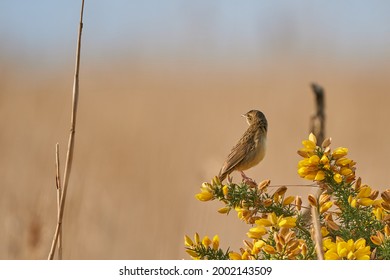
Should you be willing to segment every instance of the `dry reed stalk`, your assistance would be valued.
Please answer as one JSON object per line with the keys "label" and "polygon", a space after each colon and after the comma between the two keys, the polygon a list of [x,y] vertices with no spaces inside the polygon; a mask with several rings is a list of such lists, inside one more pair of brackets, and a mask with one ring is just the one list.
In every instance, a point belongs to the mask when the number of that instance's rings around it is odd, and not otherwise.
{"label": "dry reed stalk", "polygon": [[311,215],[314,232],[313,234],[314,234],[313,240],[315,244],[315,247],[317,255],[317,259],[320,260],[324,260],[323,246],[322,241],[321,227],[318,215],[317,208],[312,206],[311,209]]}
{"label": "dry reed stalk", "polygon": [[[59,151],[59,143],[57,143],[56,146],[56,179],[57,199],[57,220],[59,220],[60,214],[61,198],[62,192],[60,176],[60,170]],[[62,227],[59,232],[58,241],[58,259],[61,260],[62,258]]]}
{"label": "dry reed stalk", "polygon": [[78,36],[76,54],[75,71],[73,89],[72,105],[71,116],[71,125],[67,152],[65,165],[64,172],[64,180],[63,180],[61,197],[59,210],[57,224],[52,243],[50,252],[48,257],[49,261],[53,259],[60,233],[62,229],[62,222],[64,213],[66,196],[67,192],[68,185],[72,164],[74,145],[77,110],[79,91],[79,72],[80,60],[81,38],[82,30],[83,26],[83,22],[84,0],[82,0],[80,15],[80,20],[78,32]]}

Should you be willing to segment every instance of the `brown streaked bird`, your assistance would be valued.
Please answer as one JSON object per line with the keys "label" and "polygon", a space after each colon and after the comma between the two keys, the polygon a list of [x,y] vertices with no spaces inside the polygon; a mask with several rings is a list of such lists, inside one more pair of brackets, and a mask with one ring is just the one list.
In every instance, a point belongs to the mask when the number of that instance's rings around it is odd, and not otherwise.
{"label": "brown streaked bird", "polygon": [[257,110],[252,110],[241,116],[245,117],[249,126],[239,141],[232,149],[221,169],[219,173],[219,178],[221,182],[234,171],[240,171],[243,178],[246,179],[250,179],[242,172],[256,165],[264,158],[266,149],[266,142],[268,125],[267,120],[264,114]]}

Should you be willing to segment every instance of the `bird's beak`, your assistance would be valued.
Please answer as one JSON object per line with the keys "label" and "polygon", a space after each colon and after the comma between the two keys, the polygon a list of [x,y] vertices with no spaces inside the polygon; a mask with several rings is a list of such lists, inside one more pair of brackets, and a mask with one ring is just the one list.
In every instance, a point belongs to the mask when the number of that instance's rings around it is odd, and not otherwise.
{"label": "bird's beak", "polygon": [[246,114],[242,114],[241,116],[246,118],[248,116]]}

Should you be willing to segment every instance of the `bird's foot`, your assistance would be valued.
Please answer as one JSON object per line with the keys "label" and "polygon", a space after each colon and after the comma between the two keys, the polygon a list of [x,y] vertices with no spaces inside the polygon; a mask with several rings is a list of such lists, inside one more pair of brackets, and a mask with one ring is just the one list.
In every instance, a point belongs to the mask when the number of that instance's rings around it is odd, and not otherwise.
{"label": "bird's foot", "polygon": [[257,183],[255,182],[256,181],[246,175],[243,171],[240,171],[242,178],[242,182],[243,182],[248,185],[252,187],[256,187],[257,185]]}

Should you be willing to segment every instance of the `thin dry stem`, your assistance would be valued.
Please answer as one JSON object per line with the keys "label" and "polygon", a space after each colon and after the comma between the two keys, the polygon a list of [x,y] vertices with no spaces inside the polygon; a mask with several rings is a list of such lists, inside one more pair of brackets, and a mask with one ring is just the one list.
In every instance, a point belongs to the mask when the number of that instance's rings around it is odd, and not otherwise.
{"label": "thin dry stem", "polygon": [[315,183],[311,183],[313,184],[291,184],[275,185],[270,185],[266,187],[268,188],[272,188],[285,186],[288,187],[320,187]]}
{"label": "thin dry stem", "polygon": [[[60,208],[62,192],[60,176],[60,170],[59,151],[59,143],[57,143],[56,146],[56,178],[57,198],[57,220],[59,220],[60,214]],[[62,229],[60,229],[58,239],[58,259],[61,260],[62,258]]]}
{"label": "thin dry stem", "polygon": [[51,249],[48,258],[49,260],[53,259],[54,254],[58,239],[62,226],[62,222],[64,213],[66,196],[67,192],[69,178],[71,170],[72,164],[74,146],[75,132],[76,122],[77,110],[79,91],[79,71],[80,61],[81,39],[83,24],[84,0],[82,0],[80,16],[80,20],[78,34],[76,57],[75,70],[73,90],[72,107],[71,116],[71,126],[66,159],[64,173],[64,178],[62,188],[62,193],[60,202],[60,209],[56,228],[52,243]]}
{"label": "thin dry stem", "polygon": [[317,209],[316,207],[311,207],[311,215],[314,232],[314,237],[313,237],[315,245],[317,256],[318,259],[320,260],[324,260],[324,255],[323,250],[322,239],[321,228],[319,219]]}

